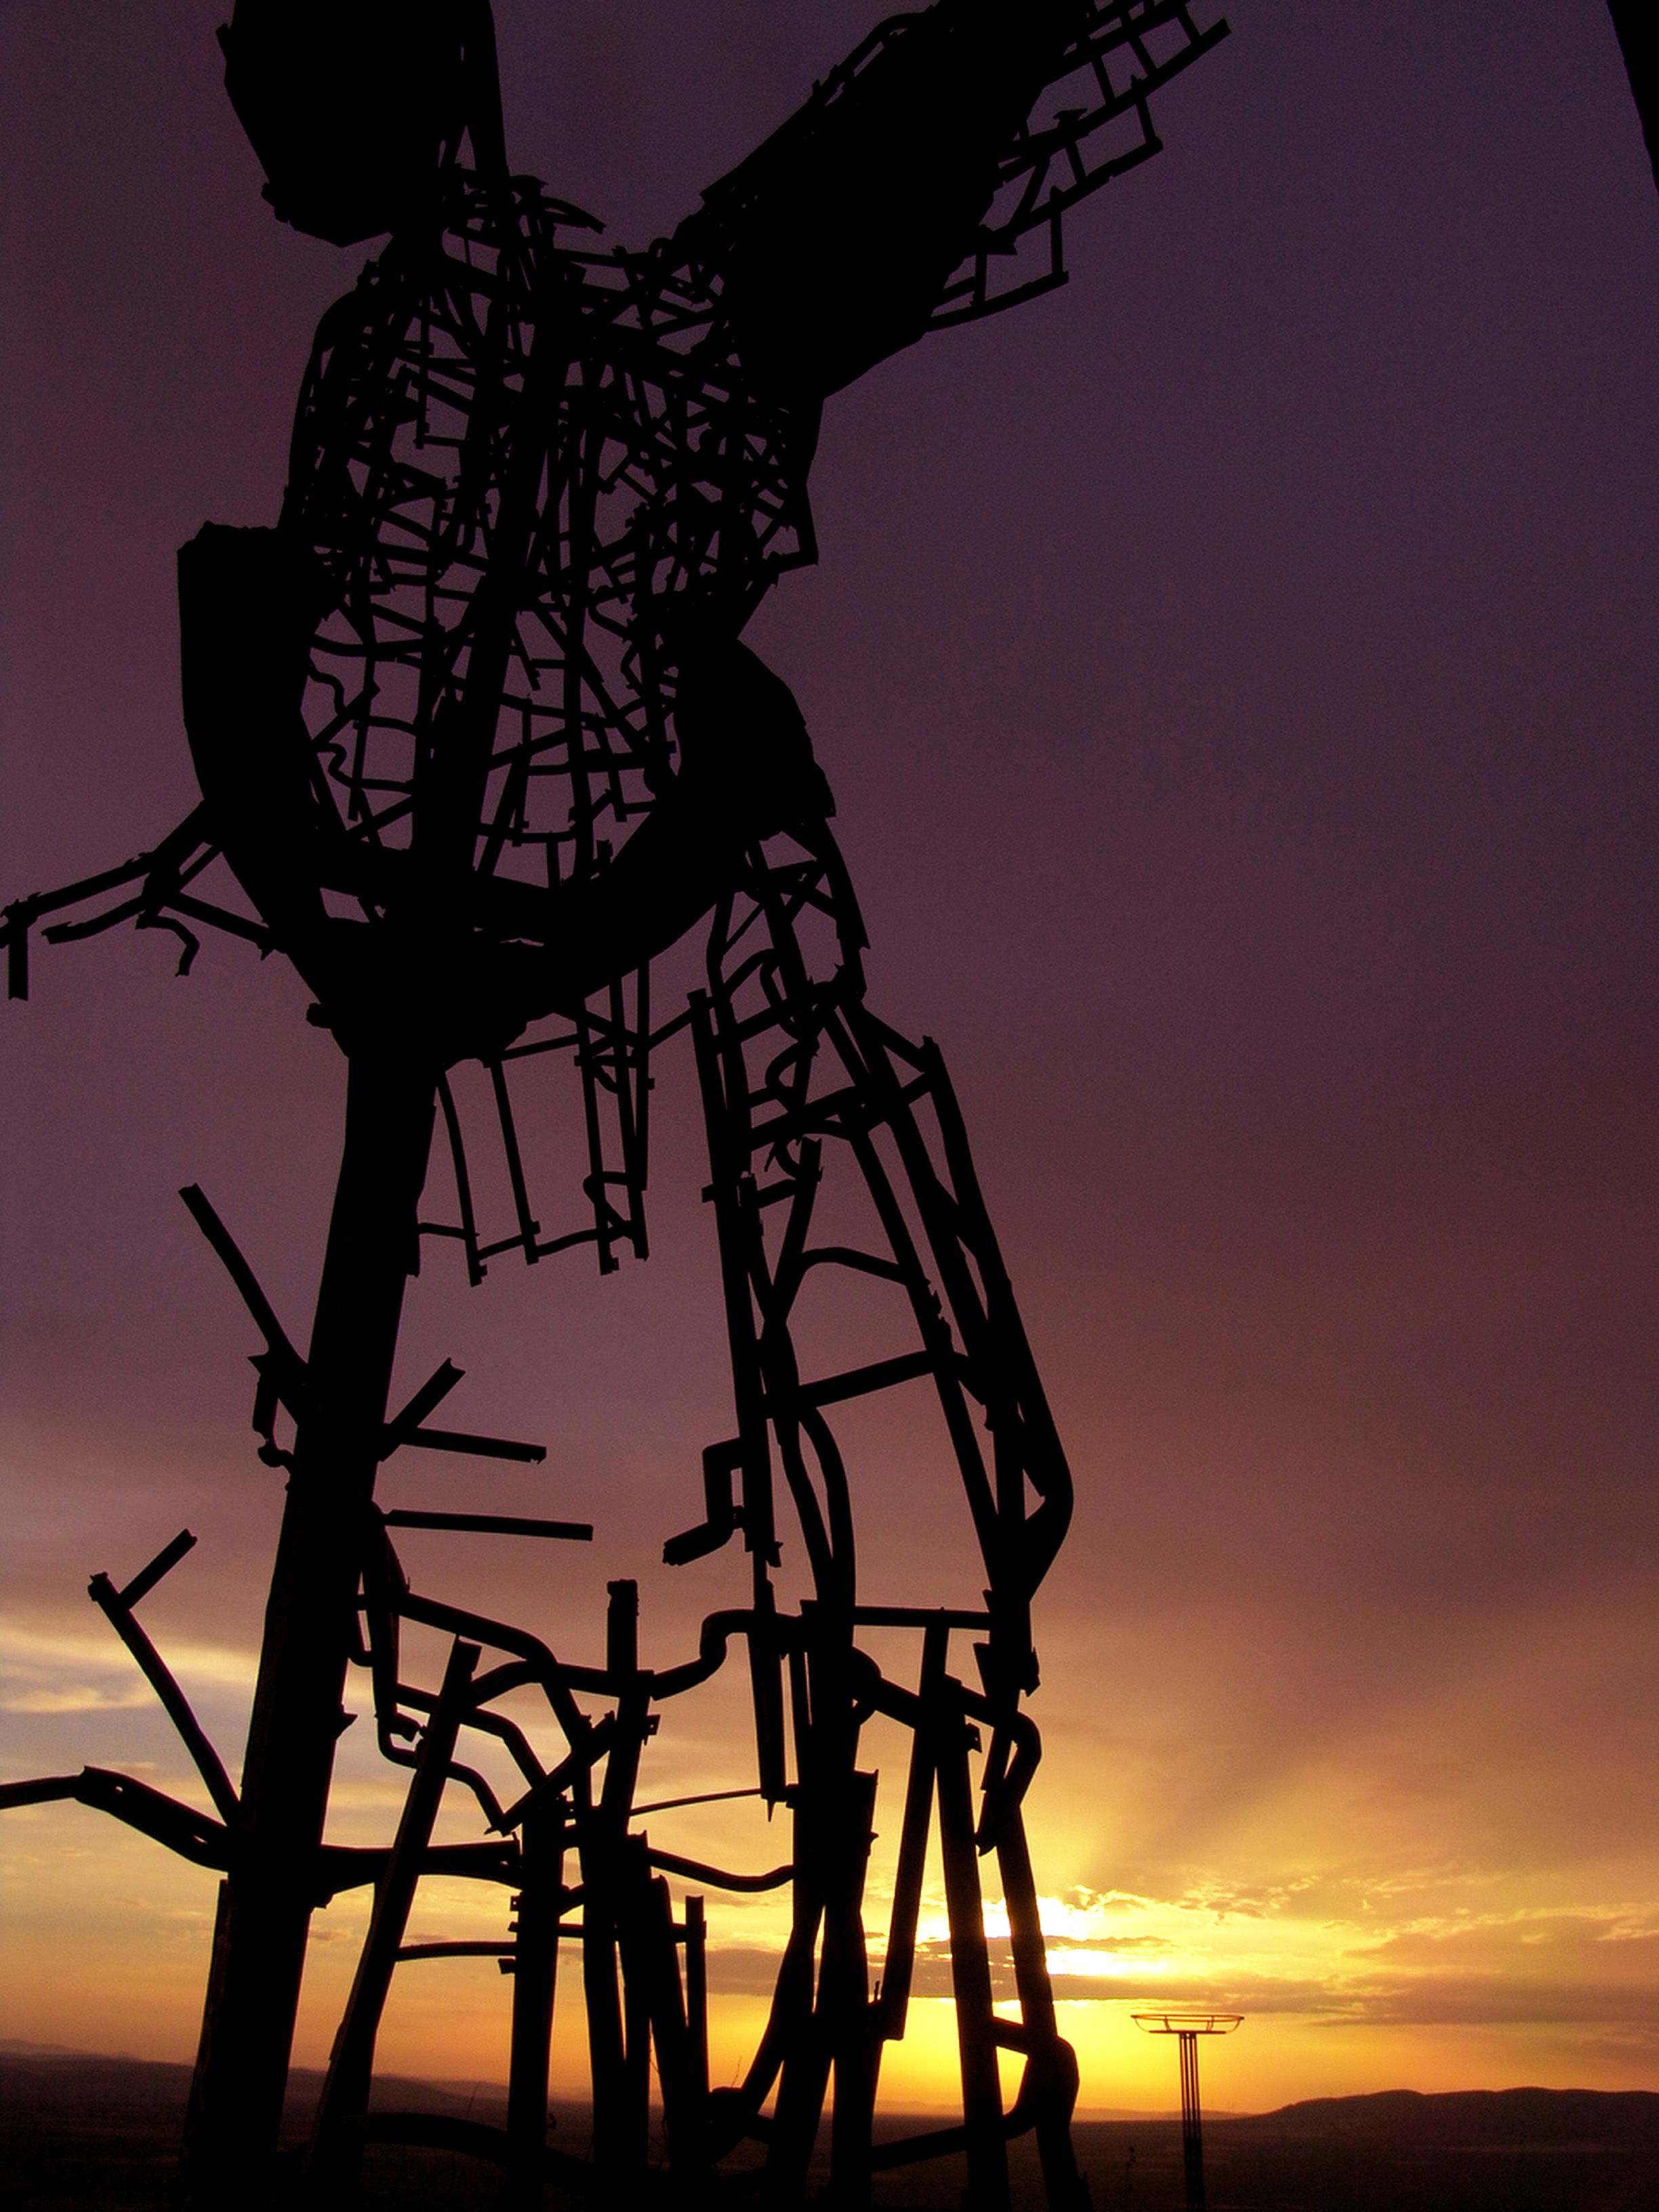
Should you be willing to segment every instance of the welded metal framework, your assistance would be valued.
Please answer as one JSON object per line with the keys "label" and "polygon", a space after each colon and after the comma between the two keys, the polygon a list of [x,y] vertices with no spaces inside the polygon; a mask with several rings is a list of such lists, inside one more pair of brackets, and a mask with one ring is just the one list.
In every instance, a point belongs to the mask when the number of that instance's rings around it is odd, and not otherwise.
{"label": "welded metal framework", "polygon": [[[1037,1759],[1030,1606],[1070,1516],[1070,1483],[938,1050],[899,1036],[866,1006],[859,912],[828,823],[833,806],[793,699],[739,639],[764,592],[816,553],[805,485],[823,399],[896,346],[1060,283],[1066,209],[1156,149],[1147,96],[1224,33],[1167,0],[955,0],[880,27],[673,236],[640,253],[604,245],[594,220],[506,170],[481,0],[427,9],[465,94],[421,173],[319,183],[302,167],[319,129],[262,91],[290,61],[276,0],[243,0],[227,39],[231,89],[284,204],[331,237],[389,229],[390,243],[322,322],[298,409],[286,502],[272,532],[204,531],[180,556],[185,716],[203,803],[161,846],[116,870],[6,910],[13,995],[25,995],[31,930],[58,943],[130,921],[195,942],[211,926],[289,958],[349,1062],[346,1140],[317,1310],[302,1353],[208,1200],[184,1194],[261,1332],[253,1427],[289,1488],[240,1790],[135,1618],[137,1602],[190,1547],[182,1535],[122,1590],[100,1575],[92,1592],[156,1688],[203,1777],[214,1816],[102,1770],[9,1788],[4,1802],[77,1796],[225,1874],[187,2145],[187,2192],[204,2206],[261,2182],[274,2145],[310,1914],[335,1893],[372,1881],[374,1909],[319,2109],[309,2172],[324,2198],[346,2194],[365,2139],[443,2141],[499,2158],[527,2204],[552,2174],[617,2198],[652,2175],[651,2072],[661,2093],[667,2181],[700,2197],[745,2138],[763,2143],[767,2202],[799,2203],[830,2100],[830,2182],[852,2204],[879,2170],[962,2150],[981,2212],[1007,2202],[1006,2140],[1034,2127],[1053,2205],[1085,2203],[1068,2138],[1076,2065],[1057,2028],[1020,1806]],[[468,1274],[590,1243],[604,1272],[644,1254],[651,1054],[687,1031],[701,1089],[731,1358],[732,1431],[703,1451],[702,1518],[665,1546],[672,1563],[742,1542],[744,1602],[706,1620],[696,1656],[654,1674],[639,1664],[635,1586],[610,1586],[603,1667],[412,1587],[396,1548],[405,1525],[580,1541],[591,1530],[552,1520],[386,1511],[374,1498],[379,1467],[408,1445],[537,1461],[538,1448],[432,1425],[459,1372],[447,1364],[398,1412],[387,1400],[405,1286],[422,1237],[459,1243]],[[984,1566],[983,1601],[957,1611],[864,1603],[838,1409],[914,1384],[931,1392]],[[368,2114],[376,2032],[395,1969],[482,1948],[511,1972],[511,2081],[506,2130]],[[753,1692],[756,1795],[792,1816],[789,1863],[744,1874],[654,1850],[637,1798],[641,1753],[659,1719],[742,1648]],[[943,1866],[963,2100],[959,2124],[896,2142],[872,2136],[883,2047],[904,2033],[930,1838]],[[792,1918],[766,2029],[740,2086],[710,2088],[706,2024],[708,1893],[787,1888]],[[374,1851],[322,1842],[345,1674],[370,1678],[380,1752],[410,1774],[396,1839]],[[578,1218],[544,1224],[519,1143],[532,1076],[566,1054],[581,1089],[588,1161]],[[595,2112],[592,2158],[556,2157],[545,2142],[550,2039],[560,1949],[579,1947]],[[910,1742],[894,1895],[873,1988],[864,1893],[876,1778],[860,1765],[860,1729],[882,1715]],[[803,1291],[835,1278],[887,1314],[891,1350],[850,1371],[810,1372],[793,1322]],[[496,1943],[411,1944],[407,1924],[420,1876],[440,1869],[512,1891],[514,1919]],[[697,927],[708,933],[702,985],[659,1020],[651,963]],[[995,1856],[1020,2018],[995,2011],[981,1866]],[[511,1214],[481,1220],[468,1150],[499,1145]],[[447,1788],[471,1791],[484,1826],[476,1843],[433,1842]],[[409,1679],[406,1623],[449,1638],[441,1681]],[[914,1667],[897,1680],[861,1648],[866,1630],[911,1632]],[[468,1756],[468,1735],[504,1748],[520,1778],[507,1802]],[[486,1071],[488,1126],[470,1126],[453,1073],[469,1061]],[[451,1196],[428,1197],[429,1151],[441,1131]],[[1024,2066],[1005,2108],[998,2053]]]}

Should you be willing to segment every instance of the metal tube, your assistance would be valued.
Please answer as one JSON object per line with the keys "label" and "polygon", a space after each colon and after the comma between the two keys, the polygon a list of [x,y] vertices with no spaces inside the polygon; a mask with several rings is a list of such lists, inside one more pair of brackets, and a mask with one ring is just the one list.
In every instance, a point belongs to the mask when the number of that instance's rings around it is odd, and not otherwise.
{"label": "metal tube", "polygon": [[525,1885],[516,1901],[507,2121],[511,2167],[510,2187],[516,2203],[539,2206],[546,2145],[551,2033],[555,1999],[563,1857],[566,1837],[565,1806],[556,1802],[529,1809],[521,1828]]}
{"label": "metal tube", "polygon": [[1197,2030],[1182,2030],[1178,2032],[1182,2106],[1182,2147],[1187,2212],[1205,2212],[1206,2202],[1197,2052]]}
{"label": "metal tube", "polygon": [[285,2089],[311,1913],[322,1892],[319,1861],[349,1656],[367,1510],[372,1502],[406,1282],[416,1261],[418,1210],[434,1121],[435,1078],[429,1071],[361,1054],[349,1064],[344,1146],[310,1346],[305,1413],[298,1435],[265,1619],[260,1666],[243,1775],[240,1832],[228,1886],[222,1969],[209,1991],[180,2179],[184,2212],[219,2212],[229,2202],[256,2203],[268,2189]]}
{"label": "metal tube", "polygon": [[423,1733],[387,1869],[377,1887],[374,1912],[334,2048],[315,2122],[312,2159],[313,2180],[325,2200],[353,2193],[361,2140],[353,2132],[368,2111],[378,2032],[467,1704],[479,1647],[459,1641],[453,1646],[441,1690]]}

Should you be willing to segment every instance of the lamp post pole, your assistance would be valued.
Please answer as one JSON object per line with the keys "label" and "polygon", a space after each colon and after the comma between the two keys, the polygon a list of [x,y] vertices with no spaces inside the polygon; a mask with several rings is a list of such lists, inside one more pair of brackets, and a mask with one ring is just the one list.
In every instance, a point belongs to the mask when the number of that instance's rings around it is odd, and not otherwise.
{"label": "lamp post pole", "polygon": [[1205,2212],[1206,2203],[1198,2058],[1198,2037],[1229,2033],[1239,2027],[1243,2015],[1224,2014],[1136,2013],[1131,2016],[1144,2033],[1175,2036],[1178,2040],[1182,2111],[1182,2136],[1187,2212]]}

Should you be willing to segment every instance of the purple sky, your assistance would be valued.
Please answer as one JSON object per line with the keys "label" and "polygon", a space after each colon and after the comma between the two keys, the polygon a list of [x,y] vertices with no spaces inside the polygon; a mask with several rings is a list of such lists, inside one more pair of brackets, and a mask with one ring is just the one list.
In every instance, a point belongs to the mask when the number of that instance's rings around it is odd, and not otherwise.
{"label": "purple sky", "polygon": [[[823,567],[786,581],[750,633],[806,709],[872,928],[873,1003],[946,1048],[1079,1485],[1079,1522],[1038,1615],[1050,1760],[1035,1801],[1042,1886],[1194,1934],[1171,1970],[1282,2020],[1285,2068],[1255,2039],[1260,2094],[1517,2078],[1651,2084],[1659,2046],[1659,1607],[1655,1607],[1653,733],[1659,619],[1659,205],[1601,0],[1346,7],[1239,0],[1233,38],[1163,98],[1164,152],[1073,220],[1069,288],[990,324],[932,338],[831,404],[814,486]],[[216,1],[15,0],[0,13],[3,896],[52,884],[152,842],[191,802],[177,699],[172,556],[200,523],[271,520],[311,326],[362,260],[280,228],[218,84]],[[84,1575],[131,1572],[185,1520],[204,1546],[150,1604],[155,1630],[201,1651],[202,1692],[230,1749],[278,1498],[246,1434],[252,1332],[173,1193],[202,1182],[297,1330],[308,1310],[338,1132],[340,1070],[292,977],[220,944],[175,982],[170,940],[121,933],[39,957],[33,1003],[5,1014],[8,1617],[6,1775],[173,1755],[93,1635]],[[696,1448],[726,1427],[688,1084],[665,1066],[653,1265],[597,1285],[581,1256],[467,1296],[441,1255],[418,1291],[408,1370],[451,1352],[470,1370],[454,1418],[550,1444],[546,1477],[398,1468],[397,1503],[499,1502],[599,1520],[595,1553],[489,1565],[520,1601],[588,1613],[594,1577],[638,1571],[652,1636],[676,1652],[725,1571],[653,1567],[660,1537],[696,1518]],[[639,243],[671,224],[877,17],[873,7],[740,0],[496,0],[514,160]],[[61,1960],[82,1911],[48,1844],[111,1852],[89,1814],[64,1812],[0,1834],[34,1958]],[[88,1967],[73,2002],[41,1969],[3,2032],[171,2051],[188,2044],[187,2003],[118,2034]],[[914,1527],[900,1437],[871,1525]],[[1224,1910],[1269,1945],[1229,1951]]]}

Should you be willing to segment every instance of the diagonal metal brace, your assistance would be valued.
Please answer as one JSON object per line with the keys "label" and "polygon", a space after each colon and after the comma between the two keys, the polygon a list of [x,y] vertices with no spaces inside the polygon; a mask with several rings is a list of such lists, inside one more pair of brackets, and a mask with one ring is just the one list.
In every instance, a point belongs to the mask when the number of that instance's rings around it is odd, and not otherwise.
{"label": "diagonal metal brace", "polygon": [[261,1440],[258,1455],[267,1466],[287,1467],[291,1458],[276,1442],[275,1425],[277,1410],[284,1407],[298,1420],[306,1396],[307,1365],[290,1341],[245,1255],[200,1188],[192,1184],[181,1189],[179,1196],[229,1275],[265,1341],[266,1350],[250,1359],[258,1376],[252,1425]]}
{"label": "diagonal metal brace", "polygon": [[447,1359],[414,1395],[400,1413],[385,1425],[380,1456],[383,1461],[406,1443],[477,1456],[497,1458],[526,1463],[541,1463],[546,1457],[545,1447],[509,1440],[425,1427],[425,1419],[463,1378],[464,1372]]}
{"label": "diagonal metal brace", "polygon": [[134,1616],[132,1607],[197,1541],[190,1531],[184,1530],[124,1589],[118,1590],[106,1573],[94,1574],[88,1585],[88,1595],[105,1614],[138,1665],[172,1721],[227,1827],[234,1827],[240,1812],[237,1794],[215,1748],[202,1729],[178,1682]]}

